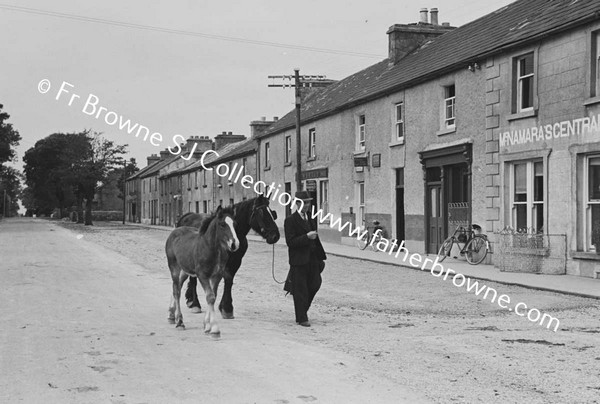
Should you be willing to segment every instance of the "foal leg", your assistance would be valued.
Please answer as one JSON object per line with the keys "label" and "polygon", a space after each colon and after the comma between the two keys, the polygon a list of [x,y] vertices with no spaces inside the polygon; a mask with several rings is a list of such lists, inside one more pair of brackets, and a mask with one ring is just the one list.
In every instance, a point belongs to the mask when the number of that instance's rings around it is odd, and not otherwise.
{"label": "foal leg", "polygon": [[206,295],[206,299],[208,306],[208,310],[205,316],[205,323],[204,327],[205,333],[209,334],[216,338],[220,337],[220,332],[216,319],[214,304],[216,300],[216,292],[220,278],[216,279],[215,277],[208,278],[204,277],[199,277],[200,282],[202,285]]}
{"label": "foal leg", "polygon": [[180,300],[181,296],[181,290],[182,286],[186,279],[187,279],[188,275],[180,270],[178,276],[173,275],[173,297],[175,305],[175,313],[176,328],[186,329],[183,322],[183,318],[181,310]]}

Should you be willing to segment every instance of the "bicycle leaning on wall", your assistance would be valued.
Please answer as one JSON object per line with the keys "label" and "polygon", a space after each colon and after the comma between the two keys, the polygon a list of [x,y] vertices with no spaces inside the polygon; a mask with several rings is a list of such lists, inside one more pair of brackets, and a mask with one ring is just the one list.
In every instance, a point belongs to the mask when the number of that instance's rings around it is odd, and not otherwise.
{"label": "bicycle leaning on wall", "polygon": [[[371,246],[374,252],[380,251],[377,245],[385,236],[385,229],[378,220],[374,220],[373,222],[372,233],[370,228],[366,227],[368,232],[361,238],[357,238],[356,242],[356,246],[361,250],[365,250],[367,246]],[[364,219],[362,223],[367,223]]]}
{"label": "bicycle leaning on wall", "polygon": [[438,253],[438,262],[442,262],[446,257],[450,255],[455,242],[460,249],[459,254],[464,256],[469,264],[476,265],[482,262],[485,258],[489,250],[489,242],[486,235],[481,234],[481,227],[475,224],[466,227],[459,225],[451,236],[444,241]]}

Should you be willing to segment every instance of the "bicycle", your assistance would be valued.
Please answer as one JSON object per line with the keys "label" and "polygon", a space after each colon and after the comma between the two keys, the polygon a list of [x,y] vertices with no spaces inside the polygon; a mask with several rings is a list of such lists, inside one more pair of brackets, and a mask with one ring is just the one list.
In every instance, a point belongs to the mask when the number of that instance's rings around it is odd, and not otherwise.
{"label": "bicycle", "polygon": [[[367,233],[362,237],[356,239],[356,245],[359,249],[364,250],[369,246],[371,246],[372,250],[376,252],[380,251],[377,245],[383,238],[382,234],[384,230],[380,225],[378,221],[373,221],[374,227],[374,232],[372,233],[367,229]],[[377,230],[382,230],[378,232]],[[363,219],[363,223],[365,222]]]}
{"label": "bicycle", "polygon": [[437,256],[438,258],[438,262],[442,262],[450,253],[455,242],[459,247],[462,243],[464,245],[460,250],[460,255],[464,255],[469,264],[476,265],[482,262],[485,258],[489,250],[489,242],[486,235],[480,233],[481,227],[475,224],[474,224],[466,228],[462,226],[458,226],[452,235],[445,240],[440,248]]}

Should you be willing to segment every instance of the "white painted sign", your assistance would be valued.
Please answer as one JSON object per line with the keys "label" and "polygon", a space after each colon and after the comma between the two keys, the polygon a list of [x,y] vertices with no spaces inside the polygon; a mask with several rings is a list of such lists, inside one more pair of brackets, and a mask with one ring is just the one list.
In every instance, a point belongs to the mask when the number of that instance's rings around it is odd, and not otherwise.
{"label": "white painted sign", "polygon": [[575,137],[598,132],[600,121],[600,114],[595,116],[574,119],[543,125],[526,128],[501,132],[499,136],[499,141],[500,147],[503,147],[551,140],[566,137]]}

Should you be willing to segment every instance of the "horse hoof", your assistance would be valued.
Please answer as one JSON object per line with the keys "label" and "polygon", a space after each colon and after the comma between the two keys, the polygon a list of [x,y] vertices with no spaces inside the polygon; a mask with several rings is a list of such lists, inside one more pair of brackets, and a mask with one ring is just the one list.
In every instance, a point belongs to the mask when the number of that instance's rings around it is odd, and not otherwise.
{"label": "horse hoof", "polygon": [[185,325],[182,323],[180,323],[176,325],[176,329],[181,330],[185,330]]}
{"label": "horse hoof", "polygon": [[192,307],[191,306],[190,311],[193,313],[202,313],[202,311],[200,307],[194,307],[196,306]]}
{"label": "horse hoof", "polygon": [[211,338],[215,339],[219,339],[221,335],[220,331],[216,331],[218,332],[211,332],[208,334],[212,337]]}
{"label": "horse hoof", "polygon": [[221,311],[222,318],[225,319],[234,319],[234,317],[233,312],[228,313],[228,312]]}

